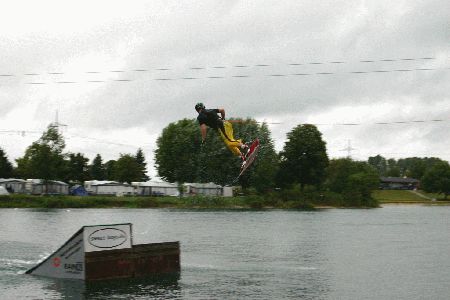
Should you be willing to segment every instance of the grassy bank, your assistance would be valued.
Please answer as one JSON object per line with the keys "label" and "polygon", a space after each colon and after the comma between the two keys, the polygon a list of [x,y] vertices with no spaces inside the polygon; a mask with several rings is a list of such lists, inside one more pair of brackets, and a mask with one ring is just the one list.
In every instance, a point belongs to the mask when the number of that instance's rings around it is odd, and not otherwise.
{"label": "grassy bank", "polygon": [[223,208],[265,208],[263,207],[286,208],[313,209],[313,206],[302,201],[274,201],[270,202],[265,201],[263,197],[252,196],[228,197],[203,197],[199,196],[193,197],[115,197],[90,196],[88,197],[66,196],[43,196],[21,195],[8,195],[4,196],[0,196],[0,208],[206,208]]}
{"label": "grassy bank", "polygon": [[[438,204],[449,205],[450,201],[443,201],[443,196],[439,197],[435,194],[427,194],[419,191],[420,195],[411,191],[379,190],[373,192],[372,199],[346,201],[344,196],[339,194],[326,192],[291,191],[270,193],[263,195],[252,195],[233,197],[208,197],[204,196],[186,197],[119,197],[97,196],[80,197],[74,196],[43,196],[21,195],[8,195],[0,196],[0,208],[189,208],[212,209],[259,209],[268,208],[291,209],[312,210],[319,207],[378,207],[379,205],[392,203],[399,204]],[[436,201],[432,201],[433,197]]]}
{"label": "grassy bank", "polygon": [[450,204],[450,199],[446,200],[444,199],[444,195],[440,195],[431,193],[427,193],[421,190],[417,191],[401,190],[377,190],[372,193],[372,197],[377,200],[381,204],[444,204]]}

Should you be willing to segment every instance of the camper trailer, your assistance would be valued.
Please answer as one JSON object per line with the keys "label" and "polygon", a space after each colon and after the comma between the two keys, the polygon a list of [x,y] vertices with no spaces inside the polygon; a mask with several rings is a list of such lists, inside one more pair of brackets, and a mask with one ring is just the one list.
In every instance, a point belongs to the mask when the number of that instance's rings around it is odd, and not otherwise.
{"label": "camper trailer", "polygon": [[1,178],[0,181],[0,186],[4,187],[9,193],[26,193],[25,184],[26,186],[26,181],[22,179],[18,179],[12,178],[5,179]]}
{"label": "camper trailer", "polygon": [[133,187],[130,185],[125,183],[121,183],[114,181],[101,181],[93,180],[91,181],[85,181],[84,186],[87,192],[91,195],[104,195],[117,196],[132,195],[134,194]]}
{"label": "camper trailer", "polygon": [[59,181],[38,179],[27,179],[25,186],[27,193],[34,195],[50,194],[51,195],[69,195],[69,186],[67,183]]}
{"label": "camper trailer", "polygon": [[176,184],[160,181],[149,181],[145,182],[132,182],[132,186],[133,186],[135,190],[135,194],[141,196],[178,196],[179,194],[178,186]]}

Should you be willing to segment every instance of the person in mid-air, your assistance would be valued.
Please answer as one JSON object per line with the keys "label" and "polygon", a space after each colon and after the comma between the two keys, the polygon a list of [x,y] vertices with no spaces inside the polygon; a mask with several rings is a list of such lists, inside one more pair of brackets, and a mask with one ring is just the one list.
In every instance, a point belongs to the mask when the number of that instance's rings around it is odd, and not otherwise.
{"label": "person in mid-air", "polygon": [[[234,155],[239,156],[245,161],[246,155],[249,149],[248,145],[244,144],[240,138],[236,140],[233,136],[233,128],[231,123],[225,120],[225,111],[223,108],[215,109],[206,109],[204,103],[198,103],[195,105],[195,109],[198,113],[197,121],[199,122],[202,140],[202,145],[205,141],[207,132],[207,127],[213,128],[219,132],[224,142]],[[244,154],[240,151],[243,150]]]}

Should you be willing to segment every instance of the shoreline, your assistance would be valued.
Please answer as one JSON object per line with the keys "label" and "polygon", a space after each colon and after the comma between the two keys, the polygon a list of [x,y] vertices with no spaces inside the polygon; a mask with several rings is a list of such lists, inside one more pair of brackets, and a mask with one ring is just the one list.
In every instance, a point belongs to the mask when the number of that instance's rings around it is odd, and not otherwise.
{"label": "shoreline", "polygon": [[195,209],[199,210],[206,209],[252,210],[271,209],[302,210],[307,211],[331,209],[358,209],[381,208],[385,206],[413,205],[432,206],[450,206],[450,200],[439,199],[434,201],[421,198],[410,198],[411,193],[403,194],[381,194],[375,192],[372,200],[361,202],[352,203],[352,200],[346,203],[332,198],[318,201],[297,195],[287,199],[254,195],[231,197],[203,197],[199,196],[189,197],[172,197],[168,196],[160,197],[150,197],[128,196],[123,197],[99,196],[54,196],[14,195],[0,196],[0,208],[28,208],[45,209],[60,208],[64,209],[87,208],[159,208],[182,209]]}
{"label": "shoreline", "polygon": [[430,206],[450,206],[450,201],[440,200],[440,201],[420,202],[392,202],[380,203],[380,206],[396,206],[403,205],[407,206],[411,205]]}
{"label": "shoreline", "polygon": [[252,210],[256,211],[261,210],[288,210],[311,211],[338,209],[372,209],[388,207],[401,206],[450,206],[450,201],[438,201],[434,202],[391,202],[381,203],[376,207],[360,206],[362,207],[349,206],[314,205],[306,207],[290,207],[268,206],[263,206],[253,207],[249,205],[212,206],[182,205],[169,205],[147,206],[126,206],[108,205],[94,206],[96,205],[88,206],[62,206],[58,207],[52,206],[34,206],[12,205],[0,205],[0,209],[61,209],[65,210],[76,209],[160,209],[183,210],[237,210],[246,210],[244,211]]}

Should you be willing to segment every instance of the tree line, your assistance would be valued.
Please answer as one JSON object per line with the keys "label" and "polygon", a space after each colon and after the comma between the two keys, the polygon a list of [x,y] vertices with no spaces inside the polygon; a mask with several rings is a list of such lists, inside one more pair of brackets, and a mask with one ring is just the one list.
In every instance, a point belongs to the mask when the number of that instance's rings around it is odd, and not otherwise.
{"label": "tree line", "polygon": [[[240,179],[240,185],[245,189],[253,189],[258,193],[264,193],[278,189],[288,190],[315,191],[321,196],[326,192],[335,193],[349,201],[355,201],[360,204],[371,202],[371,191],[379,188],[380,176],[413,177],[422,181],[422,185],[427,191],[448,194],[450,189],[448,182],[450,178],[450,168],[449,163],[438,158],[425,158],[385,159],[380,156],[371,157],[366,161],[355,161],[349,158],[328,159],[326,144],[316,126],[308,124],[301,124],[289,131],[282,151],[276,153],[267,124],[261,124],[250,118],[233,123],[235,137],[248,141],[258,137],[262,143],[257,159],[252,167]],[[212,130],[208,131],[206,144],[202,146],[197,121],[190,119],[183,119],[168,125],[157,140],[155,155],[155,166],[160,176],[169,182],[213,182],[223,185],[230,184],[236,176],[240,165],[240,160],[231,154],[224,146],[218,134]]]}
{"label": "tree line", "polygon": [[[366,161],[355,161],[349,158],[329,159],[325,142],[316,126],[308,124],[300,124],[288,132],[286,141],[282,150],[277,154],[267,124],[259,123],[252,119],[245,119],[233,124],[235,137],[248,141],[259,137],[261,145],[257,160],[238,181],[244,190],[262,194],[278,190],[313,191],[318,198],[333,192],[344,200],[361,204],[371,202],[370,191],[379,188],[379,176],[409,177],[419,179],[424,190],[448,195],[450,191],[450,168],[449,163],[438,158],[423,158],[387,159],[379,155],[370,158]],[[138,149],[135,154],[120,154],[118,159],[104,162],[99,153],[91,162],[81,153],[66,153],[64,139],[55,126],[50,125],[40,138],[26,149],[24,156],[16,159],[17,166],[13,166],[8,160],[4,152],[0,147],[0,178],[38,178],[46,180],[59,180],[71,183],[81,183],[87,180],[113,180],[121,182],[144,181],[150,179],[146,174],[146,162],[142,149]],[[240,159],[230,153],[214,130],[208,130],[206,143],[202,146],[198,123],[193,119],[184,119],[167,125],[158,138],[154,156],[155,166],[159,176],[168,182],[212,182],[223,185],[229,185],[235,179],[240,167]]]}
{"label": "tree line", "polygon": [[32,178],[63,181],[69,183],[83,183],[88,180],[110,180],[122,182],[145,181],[149,179],[146,173],[146,161],[142,149],[138,149],[135,154],[120,154],[118,160],[111,160],[104,162],[100,154],[97,154],[90,164],[89,159],[81,153],[76,153],[64,152],[65,146],[64,137],[58,131],[57,127],[49,125],[47,129],[38,140],[32,143],[26,150],[24,156],[16,159],[17,166],[15,166],[8,160],[4,151],[0,147],[0,178],[20,178],[25,179]]}
{"label": "tree line", "polygon": [[413,157],[395,160],[396,159],[387,159],[380,155],[369,157],[368,162],[378,172],[379,176],[390,177],[406,177],[420,180],[421,188],[427,192],[432,192],[444,194],[446,198],[450,193],[450,167],[448,162],[434,157],[424,157],[426,158]]}

